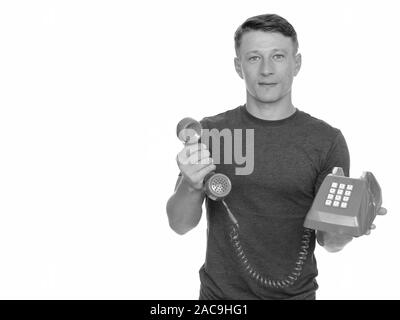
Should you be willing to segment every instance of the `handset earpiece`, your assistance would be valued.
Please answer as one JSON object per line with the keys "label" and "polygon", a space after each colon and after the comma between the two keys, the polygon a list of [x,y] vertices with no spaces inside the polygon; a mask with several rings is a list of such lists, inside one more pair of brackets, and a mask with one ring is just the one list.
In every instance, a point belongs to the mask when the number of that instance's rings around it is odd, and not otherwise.
{"label": "handset earpiece", "polygon": [[191,144],[198,143],[201,137],[202,132],[202,128],[200,123],[194,119],[189,117],[187,117],[181,120],[177,125],[176,131],[178,139],[182,141],[185,144]]}
{"label": "handset earpiece", "polygon": [[[207,196],[211,199],[216,201],[224,199],[230,192],[232,188],[231,180],[225,175],[220,173],[210,172],[204,179],[204,190]],[[186,117],[179,122],[177,126],[177,136],[185,145],[190,144],[199,143],[201,138],[202,130],[201,124],[197,121],[191,118]]]}

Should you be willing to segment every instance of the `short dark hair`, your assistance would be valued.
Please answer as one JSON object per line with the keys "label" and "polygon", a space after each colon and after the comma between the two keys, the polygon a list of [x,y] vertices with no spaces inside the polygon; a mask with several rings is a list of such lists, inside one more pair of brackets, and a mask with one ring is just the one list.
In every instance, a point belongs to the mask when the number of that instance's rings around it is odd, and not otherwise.
{"label": "short dark hair", "polygon": [[236,54],[238,55],[240,45],[243,34],[250,31],[254,31],[259,30],[267,32],[275,32],[291,38],[293,42],[294,46],[294,53],[298,53],[297,52],[299,46],[296,32],[292,25],[288,21],[282,17],[278,15],[274,14],[264,14],[249,18],[243,23],[239,26],[234,35],[235,47]]}

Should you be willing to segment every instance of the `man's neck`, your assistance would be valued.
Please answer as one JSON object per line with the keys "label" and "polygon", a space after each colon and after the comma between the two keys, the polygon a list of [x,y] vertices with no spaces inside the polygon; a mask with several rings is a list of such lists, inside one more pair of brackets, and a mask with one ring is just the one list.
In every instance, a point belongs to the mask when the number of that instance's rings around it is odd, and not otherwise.
{"label": "man's neck", "polygon": [[266,103],[254,100],[248,93],[247,98],[246,107],[247,111],[255,117],[265,120],[279,120],[287,118],[294,113],[296,109],[293,105],[291,100],[291,96],[289,95],[278,101],[270,103]]}

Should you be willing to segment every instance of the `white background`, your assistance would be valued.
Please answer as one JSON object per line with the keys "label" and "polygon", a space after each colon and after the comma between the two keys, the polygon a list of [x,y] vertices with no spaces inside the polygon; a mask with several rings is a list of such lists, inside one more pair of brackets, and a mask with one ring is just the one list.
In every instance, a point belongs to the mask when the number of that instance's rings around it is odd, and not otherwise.
{"label": "white background", "polygon": [[340,253],[331,254],[318,247],[316,251],[319,270],[317,299],[399,299],[399,195],[399,118],[398,84],[400,47],[398,40],[399,23],[397,1],[156,1],[2,1],[0,9],[0,299],[197,299],[199,287],[198,271],[204,260],[206,237],[205,216],[197,228],[181,237],[169,229],[165,206],[172,193],[178,173],[174,155],[183,147],[175,136],[176,123],[185,116],[200,119],[235,107],[245,102],[244,84],[234,71],[233,32],[247,17],[264,13],[277,13],[288,19],[297,30],[304,64],[293,86],[293,100],[296,107],[341,129],[346,138],[351,154],[351,177],[358,177],[366,170],[373,171],[381,185],[387,215],[376,219],[377,229],[369,236],[356,239]]}

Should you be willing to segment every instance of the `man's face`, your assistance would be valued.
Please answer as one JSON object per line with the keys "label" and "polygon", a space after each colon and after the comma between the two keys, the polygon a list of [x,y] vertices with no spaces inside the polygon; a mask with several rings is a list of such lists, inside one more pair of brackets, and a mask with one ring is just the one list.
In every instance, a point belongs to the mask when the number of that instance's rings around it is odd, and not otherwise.
{"label": "man's face", "polygon": [[294,76],[296,76],[301,66],[301,54],[295,55],[295,47],[291,38],[278,33],[259,31],[250,31],[243,34],[239,50],[238,55],[235,59],[235,68],[240,77],[245,80],[248,95],[256,101],[264,103],[271,103],[279,101],[291,93],[291,88]]}

